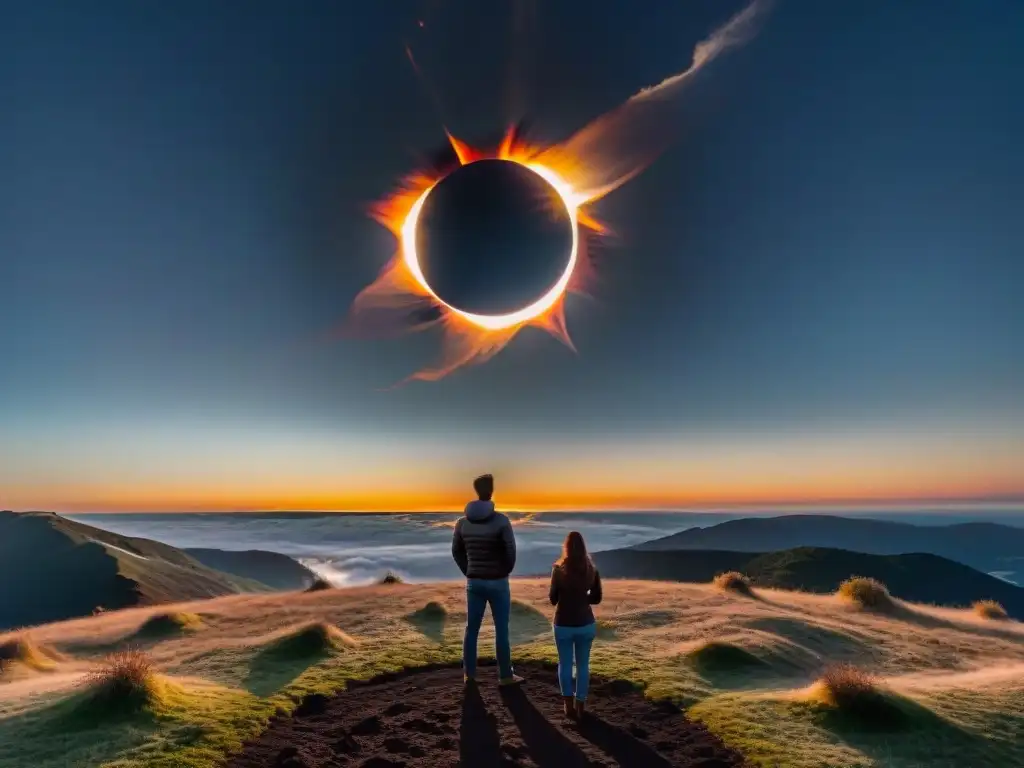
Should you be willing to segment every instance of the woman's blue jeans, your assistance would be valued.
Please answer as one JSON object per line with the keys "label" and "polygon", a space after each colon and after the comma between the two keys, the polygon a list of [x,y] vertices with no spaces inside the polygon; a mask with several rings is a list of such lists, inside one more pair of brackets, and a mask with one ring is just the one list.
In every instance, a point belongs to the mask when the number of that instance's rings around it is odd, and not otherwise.
{"label": "woman's blue jeans", "polygon": [[[566,697],[573,696],[580,701],[585,701],[588,692],[590,675],[589,666],[591,648],[596,635],[596,623],[578,627],[554,626],[554,634],[558,657],[558,675],[561,694]],[[573,675],[574,661],[575,663],[575,686]]]}

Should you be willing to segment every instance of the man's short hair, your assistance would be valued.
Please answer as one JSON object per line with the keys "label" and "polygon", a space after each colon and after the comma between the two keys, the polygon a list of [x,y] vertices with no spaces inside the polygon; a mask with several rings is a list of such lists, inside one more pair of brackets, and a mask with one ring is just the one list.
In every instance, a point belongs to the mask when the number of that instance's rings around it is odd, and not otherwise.
{"label": "man's short hair", "polygon": [[488,501],[492,499],[494,488],[494,482],[492,474],[485,474],[476,478],[473,482],[473,487],[478,496],[481,500]]}

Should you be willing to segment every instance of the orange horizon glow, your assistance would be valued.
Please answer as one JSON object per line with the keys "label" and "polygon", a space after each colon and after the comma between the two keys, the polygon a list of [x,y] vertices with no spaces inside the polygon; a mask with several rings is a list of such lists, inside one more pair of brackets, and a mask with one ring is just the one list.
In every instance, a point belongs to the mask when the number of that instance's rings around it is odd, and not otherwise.
{"label": "orange horizon glow", "polygon": [[20,453],[0,467],[0,508],[69,511],[216,511],[299,510],[388,512],[459,511],[472,496],[471,480],[477,473],[492,472],[497,479],[497,500],[504,509],[527,511],[685,509],[690,508],[1024,501],[1024,431],[1021,419],[1006,415],[963,422],[927,419],[859,426],[855,429],[785,430],[667,435],[567,436],[529,439],[513,434],[481,442],[406,435],[346,436],[310,429],[244,430],[161,426],[147,431],[146,450],[140,451],[135,429],[84,432],[74,442],[55,436],[22,441]]}
{"label": "orange horizon glow", "polygon": [[[856,492],[799,496],[791,494],[762,495],[755,492],[726,494],[702,492],[670,496],[624,494],[564,496],[556,493],[513,494],[507,497],[495,496],[500,509],[518,512],[595,512],[618,511],[640,512],[681,511],[704,509],[824,508],[833,507],[864,508],[925,505],[934,506],[972,504],[1024,504],[1024,488],[1007,486],[964,488],[946,493],[906,491],[874,495]],[[455,513],[462,512],[472,493],[372,495],[289,495],[262,497],[243,494],[189,494],[180,492],[156,497],[146,494],[100,496],[71,501],[65,497],[37,497],[36,503],[8,505],[20,510],[41,509],[71,513],[105,512],[116,513],[262,512],[385,513]]]}

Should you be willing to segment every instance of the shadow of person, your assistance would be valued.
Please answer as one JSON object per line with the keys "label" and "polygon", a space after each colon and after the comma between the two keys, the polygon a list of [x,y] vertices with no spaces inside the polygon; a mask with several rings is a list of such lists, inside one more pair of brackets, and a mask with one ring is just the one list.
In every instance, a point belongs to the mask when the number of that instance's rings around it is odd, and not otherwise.
{"label": "shadow of person", "polygon": [[578,732],[588,741],[624,766],[641,766],[653,768],[671,768],[672,764],[665,758],[648,745],[634,737],[624,730],[608,723],[589,713],[578,724]]}
{"label": "shadow of person", "polygon": [[539,768],[581,768],[592,764],[577,745],[570,740],[539,711],[535,707],[520,687],[502,688],[501,697],[512,716],[521,735],[527,751]]}
{"label": "shadow of person", "polygon": [[474,766],[498,766],[501,761],[501,753],[500,738],[495,717],[487,709],[476,684],[465,685],[460,731],[460,764],[467,768]]}

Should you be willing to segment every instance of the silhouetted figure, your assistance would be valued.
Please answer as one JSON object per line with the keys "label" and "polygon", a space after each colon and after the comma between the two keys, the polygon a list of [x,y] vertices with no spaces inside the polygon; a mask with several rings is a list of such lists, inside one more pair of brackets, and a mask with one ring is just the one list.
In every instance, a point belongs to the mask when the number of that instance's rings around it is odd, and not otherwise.
{"label": "silhouetted figure", "polygon": [[[563,543],[562,555],[552,569],[549,596],[551,604],[556,606],[554,621],[554,634],[558,656],[558,677],[565,715],[569,717],[582,717],[585,713],[585,703],[589,686],[589,663],[592,644],[596,636],[596,622],[591,606],[602,601],[602,587],[599,573],[590,558],[582,534],[572,530]],[[575,684],[573,673],[575,661]]]}
{"label": "silhouetted figure", "polygon": [[494,479],[490,474],[475,478],[473,485],[479,499],[467,504],[464,517],[457,522],[453,537],[452,550],[453,558],[467,579],[467,619],[463,647],[463,665],[466,681],[475,680],[478,637],[486,607],[490,606],[495,628],[495,647],[500,685],[520,683],[523,679],[515,675],[511,660],[509,625],[511,606],[509,576],[515,566],[516,556],[516,545],[511,523],[505,515],[495,511],[493,500]]}

